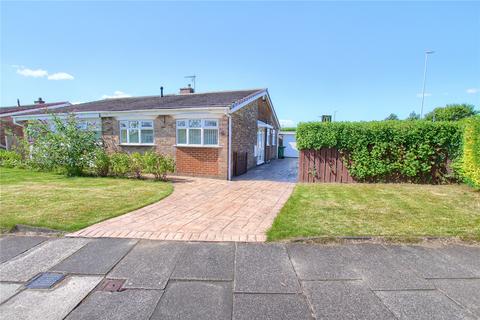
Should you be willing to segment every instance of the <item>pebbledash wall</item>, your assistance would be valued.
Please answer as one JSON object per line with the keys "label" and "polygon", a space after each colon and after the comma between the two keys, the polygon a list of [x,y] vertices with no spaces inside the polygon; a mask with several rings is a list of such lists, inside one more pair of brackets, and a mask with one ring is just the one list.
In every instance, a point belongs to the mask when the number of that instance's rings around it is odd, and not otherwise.
{"label": "pebbledash wall", "polygon": [[[144,152],[150,150],[171,156],[176,160],[176,174],[181,175],[200,176],[224,179],[228,179],[228,118],[225,114],[219,120],[219,145],[214,147],[200,147],[176,146],[176,120],[171,116],[159,116],[154,119],[155,146],[144,146],[120,145],[119,140],[119,123],[117,119],[110,117],[102,117],[102,136],[106,150],[110,152],[120,151],[127,152]],[[248,169],[256,166],[256,159],[254,152],[257,136],[257,119],[273,126],[278,131],[271,108],[266,101],[259,99],[232,114],[232,152],[248,152]],[[270,147],[266,147],[266,160],[276,159],[277,147],[270,143]]]}

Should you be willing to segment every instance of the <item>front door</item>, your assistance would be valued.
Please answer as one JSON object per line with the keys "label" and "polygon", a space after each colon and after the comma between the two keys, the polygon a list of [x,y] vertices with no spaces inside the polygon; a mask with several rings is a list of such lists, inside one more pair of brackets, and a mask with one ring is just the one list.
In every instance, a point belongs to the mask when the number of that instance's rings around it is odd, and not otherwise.
{"label": "front door", "polygon": [[265,128],[259,128],[257,132],[257,165],[263,164],[265,160]]}

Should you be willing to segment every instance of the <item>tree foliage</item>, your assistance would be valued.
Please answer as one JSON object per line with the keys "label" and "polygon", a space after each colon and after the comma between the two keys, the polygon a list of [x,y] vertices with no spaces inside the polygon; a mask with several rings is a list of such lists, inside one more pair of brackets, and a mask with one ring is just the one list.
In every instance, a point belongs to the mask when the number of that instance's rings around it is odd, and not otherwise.
{"label": "tree foliage", "polygon": [[385,120],[399,120],[399,118],[396,114],[392,113],[390,115],[385,118]]}
{"label": "tree foliage", "polygon": [[449,162],[458,158],[461,150],[462,132],[462,125],[456,122],[399,121],[374,121],[372,122],[343,122],[327,123],[313,122],[299,124],[297,132],[297,145],[299,149],[307,149],[336,148],[341,152],[345,164],[348,168],[351,175],[359,181],[377,182],[384,181],[404,181],[422,183],[441,183],[453,179],[449,166]]}
{"label": "tree foliage", "polygon": [[457,121],[466,118],[470,117],[478,113],[474,108],[474,106],[469,104],[450,104],[443,107],[439,107],[430,112],[425,115],[425,120],[436,121]]}

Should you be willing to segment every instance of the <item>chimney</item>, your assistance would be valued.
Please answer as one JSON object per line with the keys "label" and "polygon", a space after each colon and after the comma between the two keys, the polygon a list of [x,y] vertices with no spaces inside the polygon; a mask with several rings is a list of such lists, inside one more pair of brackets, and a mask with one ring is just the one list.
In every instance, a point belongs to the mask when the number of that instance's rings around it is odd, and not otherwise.
{"label": "chimney", "polygon": [[162,85],[160,88],[161,95],[159,96],[163,97],[164,96],[163,89],[164,91],[164,87]]}
{"label": "chimney", "polygon": [[45,102],[40,96],[37,101],[34,101],[35,104],[44,104]]}
{"label": "chimney", "polygon": [[190,84],[189,83],[188,87],[184,88],[180,88],[180,95],[183,95],[190,94],[194,93],[194,89],[192,88]]}
{"label": "chimney", "polygon": [[21,105],[20,106],[20,101],[17,97],[17,106],[20,107]]}

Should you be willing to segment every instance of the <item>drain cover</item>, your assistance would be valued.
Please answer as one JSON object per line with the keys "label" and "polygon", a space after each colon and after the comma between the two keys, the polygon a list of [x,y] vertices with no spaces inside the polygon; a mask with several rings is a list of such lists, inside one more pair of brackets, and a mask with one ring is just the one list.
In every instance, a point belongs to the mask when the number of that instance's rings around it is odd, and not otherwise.
{"label": "drain cover", "polygon": [[30,289],[48,289],[52,287],[57,283],[61,281],[65,276],[64,274],[58,273],[44,272],[46,273],[41,273],[38,275],[28,283],[27,283],[26,287]]}
{"label": "drain cover", "polygon": [[125,282],[125,280],[119,279],[105,279],[100,285],[98,290],[100,291],[117,292],[125,290],[122,287]]}

